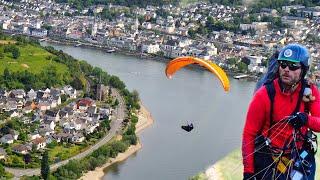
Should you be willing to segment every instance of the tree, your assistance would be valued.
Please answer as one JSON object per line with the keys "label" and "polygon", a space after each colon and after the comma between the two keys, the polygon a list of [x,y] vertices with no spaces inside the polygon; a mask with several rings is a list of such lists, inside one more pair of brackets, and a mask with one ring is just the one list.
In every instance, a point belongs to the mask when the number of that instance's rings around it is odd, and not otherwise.
{"label": "tree", "polygon": [[116,99],[113,105],[115,107],[116,107],[120,104],[119,103],[118,99]]}
{"label": "tree", "polygon": [[190,28],[188,31],[188,35],[192,38],[195,38],[196,36],[196,31],[195,30]]}
{"label": "tree", "polygon": [[236,58],[229,58],[228,60],[227,58],[227,63],[231,65],[236,65],[238,61],[238,59]]}
{"label": "tree", "polygon": [[61,97],[61,102],[64,103],[68,98],[66,94],[62,94]]}
{"label": "tree", "polygon": [[238,66],[238,70],[241,72],[246,72],[248,69],[248,65],[243,62],[239,62],[237,66]]}
{"label": "tree", "polygon": [[135,102],[139,102],[140,100],[139,94],[137,90],[133,90],[132,95],[133,101]]}
{"label": "tree", "polygon": [[18,138],[20,140],[24,142],[26,142],[28,140],[28,136],[27,136],[26,132],[20,132],[20,134]]}
{"label": "tree", "polygon": [[5,78],[3,79],[7,81],[12,78],[11,77],[10,71],[7,67],[4,69],[3,77]]}
{"label": "tree", "polygon": [[4,54],[1,50],[0,52],[0,59],[3,59],[4,58]]}
{"label": "tree", "polygon": [[82,77],[76,76],[76,78],[75,76],[71,82],[71,86],[78,90],[84,89],[85,86],[81,79],[80,78]]}
{"label": "tree", "polygon": [[298,15],[297,14],[297,9],[295,9],[291,8],[290,10],[290,14],[294,16]]}
{"label": "tree", "polygon": [[44,180],[48,180],[50,176],[50,171],[49,162],[48,151],[45,151],[42,157],[41,164],[41,175]]}
{"label": "tree", "polygon": [[1,163],[0,166],[0,178],[3,174],[7,173],[5,171],[5,169]]}
{"label": "tree", "polygon": [[18,48],[13,48],[12,51],[12,55],[14,59],[18,59],[20,56],[20,52]]}
{"label": "tree", "polygon": [[25,156],[24,154],[24,161],[27,165],[28,164],[32,161],[32,158],[30,154],[26,154]]}

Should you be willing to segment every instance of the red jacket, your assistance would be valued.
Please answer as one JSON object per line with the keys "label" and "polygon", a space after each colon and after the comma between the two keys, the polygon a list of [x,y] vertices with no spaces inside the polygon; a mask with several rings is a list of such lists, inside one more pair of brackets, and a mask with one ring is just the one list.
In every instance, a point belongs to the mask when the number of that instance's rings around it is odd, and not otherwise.
{"label": "red jacket", "polygon": [[[271,128],[270,123],[270,101],[265,85],[256,92],[249,106],[249,107],[243,132],[242,149],[242,153],[244,169],[244,172],[249,173],[254,173],[254,158],[253,154],[254,150],[254,141],[255,137],[261,134],[267,137],[268,133],[267,129]],[[293,93],[285,93],[281,92],[279,84],[277,79],[273,81],[275,89],[274,105],[273,110],[273,125],[276,124],[269,132],[272,147],[283,148],[288,138],[292,137],[293,128],[289,124],[285,125],[281,123],[277,124],[276,123],[290,115],[294,110],[297,104],[299,94],[301,87],[301,82]],[[310,114],[308,117],[308,124],[300,130],[305,133],[308,127],[309,128],[314,131],[319,132],[320,130],[320,99],[318,90],[316,86],[313,85],[311,86],[312,94],[316,97],[315,101],[310,102]],[[301,100],[300,111],[304,113],[304,104]]]}

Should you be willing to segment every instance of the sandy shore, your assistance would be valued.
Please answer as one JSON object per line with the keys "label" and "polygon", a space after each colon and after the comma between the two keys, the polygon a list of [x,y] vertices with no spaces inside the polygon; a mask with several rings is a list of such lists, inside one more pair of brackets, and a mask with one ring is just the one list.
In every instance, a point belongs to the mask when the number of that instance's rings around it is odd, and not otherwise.
{"label": "sandy shore", "polygon": [[[115,158],[111,158],[107,163],[102,166],[97,168],[93,171],[89,171],[83,175],[80,179],[85,180],[91,180],[102,179],[102,178],[105,174],[103,170],[114,163],[123,161],[136,152],[143,147],[139,141],[138,141],[137,145],[133,145],[129,147],[127,151],[123,153],[119,153],[117,157]],[[153,124],[153,119],[150,112],[140,103],[141,107],[141,108],[137,115],[139,119],[137,124],[136,125],[136,132],[137,134],[141,132],[144,129]]]}

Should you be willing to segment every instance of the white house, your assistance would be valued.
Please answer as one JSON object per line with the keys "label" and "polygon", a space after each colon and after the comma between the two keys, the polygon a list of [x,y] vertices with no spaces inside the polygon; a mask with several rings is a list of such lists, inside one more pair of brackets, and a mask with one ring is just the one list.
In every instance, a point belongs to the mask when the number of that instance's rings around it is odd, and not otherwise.
{"label": "white house", "polygon": [[46,140],[43,138],[37,138],[33,140],[32,139],[32,144],[35,145],[37,150],[42,149],[44,149],[46,146]]}
{"label": "white house", "polygon": [[54,130],[55,126],[56,126],[54,121],[52,120],[46,120],[43,122],[45,123],[40,126],[43,127],[48,127],[52,130]]}
{"label": "white house", "polygon": [[155,54],[160,51],[160,49],[159,44],[143,44],[142,47],[142,52],[144,52],[150,54]]}
{"label": "white house", "polygon": [[31,140],[38,139],[36,138],[41,138],[40,134],[36,132],[35,132],[33,133],[32,133],[28,135]]}
{"label": "white house", "polygon": [[85,137],[81,134],[76,134],[72,137],[71,141],[75,143],[80,143],[84,141],[85,139]]}

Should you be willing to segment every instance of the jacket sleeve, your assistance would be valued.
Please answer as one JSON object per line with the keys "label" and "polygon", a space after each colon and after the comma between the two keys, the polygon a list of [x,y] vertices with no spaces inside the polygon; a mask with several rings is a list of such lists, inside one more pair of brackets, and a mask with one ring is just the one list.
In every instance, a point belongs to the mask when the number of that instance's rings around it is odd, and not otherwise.
{"label": "jacket sleeve", "polygon": [[313,96],[315,96],[315,100],[311,102],[310,103],[310,114],[308,118],[308,127],[312,130],[316,132],[320,132],[320,97],[319,92],[316,86],[312,85],[314,86],[311,86]]}
{"label": "jacket sleeve", "polygon": [[249,106],[247,113],[246,120],[243,132],[242,143],[242,155],[244,168],[244,172],[247,173],[254,173],[254,154],[253,156],[254,150],[254,141],[257,135],[260,135],[261,133],[266,120],[266,107],[271,104],[270,103],[266,98],[268,98],[267,92],[265,87],[261,87],[255,94]]}

